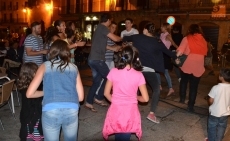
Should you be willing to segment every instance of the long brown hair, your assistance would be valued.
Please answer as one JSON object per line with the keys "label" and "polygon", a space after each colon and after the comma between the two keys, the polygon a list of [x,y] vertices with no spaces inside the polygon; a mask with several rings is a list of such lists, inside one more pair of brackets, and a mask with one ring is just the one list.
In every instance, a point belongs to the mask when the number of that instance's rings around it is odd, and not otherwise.
{"label": "long brown hair", "polygon": [[62,73],[68,65],[70,61],[70,54],[67,42],[64,41],[60,39],[57,39],[56,42],[55,40],[51,46],[49,53],[49,59],[47,60],[51,61],[51,66],[53,69],[53,65],[56,64],[61,64],[59,65],[58,65],[57,69],[59,68]]}
{"label": "long brown hair", "polygon": [[19,78],[17,82],[18,89],[24,89],[28,88],[28,87],[33,79],[34,76],[38,68],[38,67],[35,63],[31,62],[26,62],[28,63],[24,63],[21,68],[19,75]]}

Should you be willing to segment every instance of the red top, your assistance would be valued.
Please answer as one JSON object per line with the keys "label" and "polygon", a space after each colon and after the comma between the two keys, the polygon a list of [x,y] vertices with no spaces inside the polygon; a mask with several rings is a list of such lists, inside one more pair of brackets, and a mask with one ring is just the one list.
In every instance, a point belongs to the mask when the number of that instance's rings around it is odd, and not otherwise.
{"label": "red top", "polygon": [[[186,37],[184,37],[180,45],[177,50],[179,52],[182,54],[188,55],[188,56],[183,65],[181,68],[181,70],[185,73],[189,74],[193,74],[195,77],[199,77],[205,72],[204,63],[204,57],[207,52],[207,43],[203,38],[196,38],[201,40],[197,40],[190,44],[195,46],[191,47],[190,46],[188,40],[188,38],[190,39],[190,37]],[[202,45],[203,46],[198,46],[198,45]],[[198,48],[202,48],[202,50],[200,49]],[[192,49],[192,53],[191,51]]]}

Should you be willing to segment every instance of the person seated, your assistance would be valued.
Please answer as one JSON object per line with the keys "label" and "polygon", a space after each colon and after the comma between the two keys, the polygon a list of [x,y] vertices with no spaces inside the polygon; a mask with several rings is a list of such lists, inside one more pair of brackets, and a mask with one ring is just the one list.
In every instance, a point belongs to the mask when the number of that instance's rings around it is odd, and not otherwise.
{"label": "person seated", "polygon": [[6,54],[7,59],[9,59],[16,62],[21,62],[20,58],[19,60],[18,49],[18,44],[19,46],[18,42],[15,41],[7,52],[7,56]]}

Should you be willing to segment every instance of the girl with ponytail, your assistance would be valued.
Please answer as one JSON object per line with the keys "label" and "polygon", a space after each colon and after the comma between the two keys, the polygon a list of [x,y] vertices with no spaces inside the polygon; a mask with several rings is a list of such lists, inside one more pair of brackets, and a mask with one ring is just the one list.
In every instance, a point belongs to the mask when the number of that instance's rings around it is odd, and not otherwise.
{"label": "girl with ponytail", "polygon": [[[141,120],[140,113],[138,107],[138,101],[143,102],[148,102],[149,98],[147,91],[143,74],[141,73],[142,67],[141,62],[140,64],[138,52],[133,46],[128,46],[123,48],[119,62],[118,67],[111,70],[108,75],[104,93],[105,97],[111,102],[111,104],[108,110],[103,129],[103,137],[107,140],[109,135],[115,134],[115,141],[129,141],[132,133],[136,134],[140,141],[141,135],[142,137]],[[141,95],[137,95],[138,88],[140,89]],[[113,88],[112,94],[110,93]]]}

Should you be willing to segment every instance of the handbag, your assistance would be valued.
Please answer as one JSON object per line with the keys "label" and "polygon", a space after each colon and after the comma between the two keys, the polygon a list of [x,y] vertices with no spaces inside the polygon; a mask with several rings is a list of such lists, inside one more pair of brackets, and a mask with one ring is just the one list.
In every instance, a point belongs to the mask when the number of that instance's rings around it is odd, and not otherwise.
{"label": "handbag", "polygon": [[[182,54],[182,55],[177,57],[177,58],[179,61],[179,63],[176,62],[176,60],[173,60],[173,62],[176,66],[181,67],[182,67],[184,63],[187,58],[188,55]],[[176,52],[175,51],[175,53],[176,53]]]}

